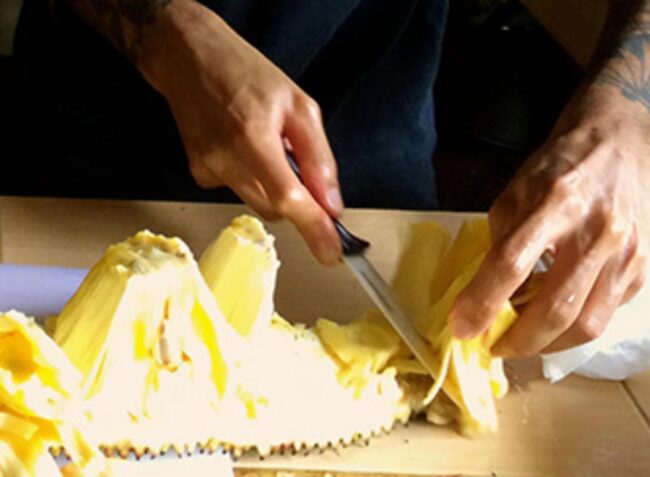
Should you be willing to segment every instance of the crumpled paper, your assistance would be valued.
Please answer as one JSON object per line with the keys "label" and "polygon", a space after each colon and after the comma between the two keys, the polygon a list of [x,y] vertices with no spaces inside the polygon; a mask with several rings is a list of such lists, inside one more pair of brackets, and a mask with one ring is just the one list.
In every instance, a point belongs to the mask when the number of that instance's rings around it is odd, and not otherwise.
{"label": "crumpled paper", "polygon": [[646,369],[650,368],[650,285],[646,284],[642,290],[628,303],[618,309],[603,334],[592,342],[564,351],[549,354],[542,356],[544,376],[552,382],[556,382],[573,373],[597,379],[622,380]]}

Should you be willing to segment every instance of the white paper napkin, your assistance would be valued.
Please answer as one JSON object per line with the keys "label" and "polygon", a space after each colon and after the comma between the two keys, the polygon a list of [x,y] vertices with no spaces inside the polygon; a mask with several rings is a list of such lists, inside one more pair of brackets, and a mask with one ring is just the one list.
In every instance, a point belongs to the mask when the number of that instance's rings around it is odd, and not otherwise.
{"label": "white paper napkin", "polygon": [[574,372],[588,377],[601,379],[622,380],[645,369],[650,368],[650,285],[646,285],[633,300],[618,309],[604,333],[597,339],[584,345],[564,351],[543,356],[544,375],[553,382],[557,381]]}

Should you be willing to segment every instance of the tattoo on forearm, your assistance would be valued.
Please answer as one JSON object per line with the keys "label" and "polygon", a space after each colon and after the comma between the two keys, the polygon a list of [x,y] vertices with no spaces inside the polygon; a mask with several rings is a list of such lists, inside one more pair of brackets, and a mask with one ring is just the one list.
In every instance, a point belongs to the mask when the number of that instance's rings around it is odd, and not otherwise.
{"label": "tattoo on forearm", "polygon": [[618,88],[624,96],[633,101],[641,103],[650,112],[650,0],[612,0],[610,7],[611,12],[609,26],[609,44],[607,48],[606,58],[601,58],[601,65],[595,77],[595,83],[613,86]]}
{"label": "tattoo on forearm", "polygon": [[157,14],[173,0],[68,0],[71,5],[96,29],[106,37],[119,49],[129,57],[133,58],[138,45],[141,40],[142,28],[152,23],[155,19]]}

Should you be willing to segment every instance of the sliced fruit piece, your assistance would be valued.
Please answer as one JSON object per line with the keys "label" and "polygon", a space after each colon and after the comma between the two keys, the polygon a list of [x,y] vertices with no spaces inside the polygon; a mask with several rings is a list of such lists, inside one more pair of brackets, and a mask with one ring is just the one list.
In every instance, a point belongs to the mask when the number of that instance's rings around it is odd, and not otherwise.
{"label": "sliced fruit piece", "polygon": [[438,269],[439,271],[430,283],[430,302],[435,304],[451,285],[454,279],[458,276],[475,261],[477,256],[483,254],[488,250],[490,243],[490,236],[488,223],[486,219],[481,218],[464,222]]}
{"label": "sliced fruit piece", "polygon": [[427,312],[432,303],[429,290],[434,279],[441,274],[441,266],[448,249],[451,238],[448,230],[436,223],[431,221],[413,224],[409,230],[409,239],[400,258],[398,269],[392,284],[394,290],[407,315],[412,319],[417,328],[423,334],[427,328]]}
{"label": "sliced fruit piece", "polygon": [[274,311],[273,297],[277,272],[279,264],[274,246],[274,238],[268,234],[259,220],[250,216],[244,215],[235,219],[204,252],[199,262],[200,269],[224,316],[241,336],[249,336],[255,326],[267,326]]}
{"label": "sliced fruit piece", "polygon": [[36,324],[34,320],[14,311],[0,314],[0,475],[37,477],[44,476],[59,476],[58,468],[47,450],[51,446],[65,446],[76,463],[90,477],[95,476],[102,468],[102,462],[95,448],[88,443],[76,428],[85,424],[77,398],[80,390],[81,375],[73,366],[63,352]]}
{"label": "sliced fruit piece", "polygon": [[383,326],[368,320],[356,321],[349,324],[339,324],[323,318],[316,321],[315,330],[323,345],[342,366],[339,375],[341,382],[344,386],[353,386],[360,392],[376,374],[380,373],[385,369],[388,362],[399,350],[400,342],[398,337],[393,333],[388,332]]}
{"label": "sliced fruit piece", "polygon": [[72,365],[65,355],[32,319],[15,311],[0,314],[0,403],[21,415],[36,416],[46,419],[53,419],[60,416],[67,401],[76,390],[81,382],[81,375]]}

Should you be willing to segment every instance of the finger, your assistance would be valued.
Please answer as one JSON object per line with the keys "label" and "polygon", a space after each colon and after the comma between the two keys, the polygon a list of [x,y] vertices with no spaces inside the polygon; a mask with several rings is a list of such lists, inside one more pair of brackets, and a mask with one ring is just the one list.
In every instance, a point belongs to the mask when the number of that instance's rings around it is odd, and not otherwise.
{"label": "finger", "polygon": [[299,96],[294,107],[294,112],[285,118],[284,133],[291,145],[295,158],[299,165],[304,184],[321,206],[333,217],[337,217],[342,213],[343,204],[338,181],[336,163],[324,130],[318,105],[306,96]]}
{"label": "finger", "polygon": [[486,256],[474,278],[458,296],[450,314],[450,322],[455,336],[461,339],[468,339],[481,333],[487,329],[503,305],[515,292],[530,274],[538,259],[555,239],[568,228],[568,224],[557,220],[555,226],[548,226],[554,221],[543,208],[536,211],[511,234],[499,243],[494,244]]}
{"label": "finger", "polygon": [[580,345],[593,340],[600,336],[610,321],[618,306],[625,302],[626,295],[640,278],[644,267],[644,260],[636,257],[631,262],[624,257],[613,257],[603,268],[586,301],[578,319],[560,336],[546,347],[543,352],[547,353],[559,351]]}
{"label": "finger", "polygon": [[262,217],[267,220],[276,220],[279,216],[274,209],[269,198],[260,182],[249,173],[247,169],[240,164],[235,163],[231,165],[223,171],[224,181],[233,191],[239,197]]}
{"label": "finger", "polygon": [[637,276],[630,284],[627,289],[623,296],[621,301],[621,305],[626,304],[634,298],[642,288],[645,282],[645,274],[642,270]]}
{"label": "finger", "polygon": [[555,262],[541,291],[525,308],[513,327],[499,340],[491,350],[494,355],[506,357],[515,356],[531,356],[537,354],[567,330],[580,315],[583,306],[608,258],[609,249],[607,240],[600,238],[594,241],[586,251],[581,250],[583,246],[577,238],[564,244],[557,253]]}
{"label": "finger", "polygon": [[242,158],[251,174],[253,170],[269,198],[274,209],[280,216],[288,218],[297,228],[318,260],[324,264],[331,265],[338,263],[342,253],[340,240],[337,234],[330,216],[316,201],[291,170],[287,161],[281,137],[271,129],[262,126],[248,130],[241,146]]}
{"label": "finger", "polygon": [[621,304],[627,303],[640,291],[644,283],[647,270],[647,257],[643,254],[639,253],[640,247],[638,229],[635,225],[626,244],[624,254],[627,259],[627,263],[632,263],[629,267],[631,279],[629,284],[621,300]]}
{"label": "finger", "polygon": [[207,159],[202,160],[198,159],[190,160],[190,170],[197,184],[202,188],[211,189],[227,186],[241,199],[254,210],[263,218],[267,220],[276,220],[278,216],[273,209],[267,196],[260,183],[241,165],[233,163],[226,167],[220,167],[221,171],[218,176],[216,172],[216,164],[223,160],[215,156],[211,156]]}

